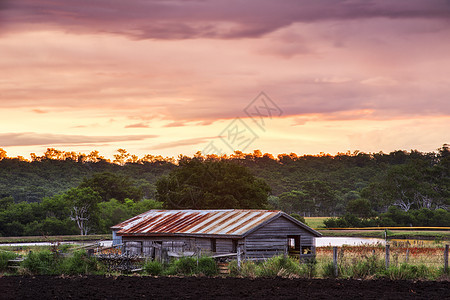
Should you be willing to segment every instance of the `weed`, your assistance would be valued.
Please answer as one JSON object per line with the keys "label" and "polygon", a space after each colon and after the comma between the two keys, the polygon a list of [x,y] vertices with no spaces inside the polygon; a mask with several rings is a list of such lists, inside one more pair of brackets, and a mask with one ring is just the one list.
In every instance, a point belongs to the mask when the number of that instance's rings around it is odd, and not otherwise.
{"label": "weed", "polygon": [[385,273],[388,278],[392,280],[401,280],[424,279],[433,279],[437,276],[430,268],[424,265],[417,265],[402,264],[398,266],[393,266],[388,268]]}
{"label": "weed", "polygon": [[311,257],[313,258],[309,258],[303,259],[303,263],[300,266],[300,274],[308,278],[312,278],[316,276],[317,268],[317,261],[315,257]]}
{"label": "weed", "polygon": [[86,251],[81,250],[79,251],[75,251],[72,256],[65,258],[60,260],[59,269],[60,273],[69,275],[88,274],[94,274],[101,270],[100,265],[95,257],[88,257]]}
{"label": "weed", "polygon": [[164,267],[162,263],[158,261],[149,261],[145,263],[143,267],[146,273],[153,276],[158,276],[162,274],[164,269]]}
{"label": "weed", "polygon": [[263,262],[256,270],[256,276],[271,277],[279,276],[282,277],[287,277],[293,274],[299,274],[300,272],[299,263],[295,261],[289,257],[287,257],[280,255],[282,256],[276,256],[269,259]]}
{"label": "weed", "polygon": [[189,257],[183,257],[176,260],[171,261],[168,267],[163,272],[164,275],[202,275],[211,276],[216,275],[218,271],[214,259],[209,257],[200,257],[197,262],[197,258]]}

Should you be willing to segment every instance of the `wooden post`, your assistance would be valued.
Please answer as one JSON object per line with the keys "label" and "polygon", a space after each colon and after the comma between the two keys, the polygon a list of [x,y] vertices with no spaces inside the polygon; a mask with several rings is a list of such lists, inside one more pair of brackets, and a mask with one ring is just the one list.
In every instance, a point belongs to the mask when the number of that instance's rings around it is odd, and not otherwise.
{"label": "wooden post", "polygon": [[447,245],[449,244],[445,245],[444,256],[444,272],[448,272],[448,261],[449,249],[449,245]]}
{"label": "wooden post", "polygon": [[239,271],[241,268],[241,247],[242,246],[238,245],[237,250],[237,264]]}
{"label": "wooden post", "polygon": [[405,262],[408,263],[409,261],[409,256],[410,252],[408,248],[406,251],[406,257]]}
{"label": "wooden post", "polygon": [[333,258],[334,274],[336,278],[338,275],[338,254],[337,247],[333,247]]}
{"label": "wooden post", "polygon": [[389,267],[390,260],[390,256],[388,255],[390,255],[389,251],[390,249],[390,245],[388,244],[386,244],[386,248],[385,261],[386,269],[390,268]]}
{"label": "wooden post", "polygon": [[289,241],[289,237],[288,239],[287,237],[284,249],[284,255],[283,253],[284,258],[286,258],[288,254]]}
{"label": "wooden post", "polygon": [[197,251],[197,257],[196,255],[197,259],[197,268],[199,264],[199,261],[200,251]]}

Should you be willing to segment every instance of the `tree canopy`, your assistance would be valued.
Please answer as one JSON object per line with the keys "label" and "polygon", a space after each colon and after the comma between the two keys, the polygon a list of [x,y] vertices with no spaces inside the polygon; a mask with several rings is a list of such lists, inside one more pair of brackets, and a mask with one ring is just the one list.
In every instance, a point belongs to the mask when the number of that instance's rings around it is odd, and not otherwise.
{"label": "tree canopy", "polygon": [[119,174],[115,174],[110,172],[104,172],[100,173],[95,173],[92,177],[84,179],[78,187],[85,188],[90,188],[99,194],[103,202],[104,201],[108,201],[113,198],[123,203],[127,197],[128,198],[133,199],[137,201],[141,200],[143,196],[142,188],[135,186],[133,181],[130,177]]}
{"label": "tree canopy", "polygon": [[175,169],[167,176],[162,177],[156,184],[157,190],[156,199],[164,203],[164,207],[174,209],[213,209],[240,208],[244,209],[255,208],[266,208],[270,187],[261,179],[256,177],[246,168],[241,165],[227,161],[204,161],[196,159],[191,159],[182,163],[179,168]]}

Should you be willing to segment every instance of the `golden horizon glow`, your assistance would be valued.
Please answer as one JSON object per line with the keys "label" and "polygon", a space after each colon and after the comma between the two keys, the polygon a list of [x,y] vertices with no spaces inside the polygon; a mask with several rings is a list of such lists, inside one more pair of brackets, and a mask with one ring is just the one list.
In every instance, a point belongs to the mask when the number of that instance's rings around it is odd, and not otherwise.
{"label": "golden horizon glow", "polygon": [[[225,7],[220,1],[128,1],[126,5],[104,0],[88,2],[83,6],[72,0],[62,2],[35,0],[31,9],[27,0],[13,0],[0,5],[1,36],[0,77],[0,146],[11,156],[29,157],[30,153],[42,154],[48,148],[88,153],[95,149],[110,159],[120,147],[140,156],[147,154],[167,156],[192,155],[214,141],[235,118],[240,117],[259,137],[244,149],[227,149],[226,153],[238,150],[249,152],[255,149],[274,154],[293,152],[299,154],[337,153],[358,150],[369,153],[416,149],[423,152],[432,152],[450,141],[450,39],[450,23],[444,14],[450,12],[450,5],[436,0],[424,2],[402,1],[367,4],[362,0],[337,4],[334,10],[326,10],[321,2],[287,1],[283,7],[271,1],[234,1]],[[262,90],[282,111],[282,116],[267,119],[263,131],[243,111]]]}

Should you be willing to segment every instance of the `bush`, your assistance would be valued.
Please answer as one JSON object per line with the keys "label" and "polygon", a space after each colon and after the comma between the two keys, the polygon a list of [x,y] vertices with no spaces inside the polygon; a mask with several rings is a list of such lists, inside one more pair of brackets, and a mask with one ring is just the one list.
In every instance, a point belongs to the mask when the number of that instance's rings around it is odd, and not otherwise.
{"label": "bush", "polygon": [[387,269],[385,273],[388,278],[392,280],[404,280],[431,279],[435,279],[437,275],[433,272],[431,268],[429,268],[423,264],[418,266],[406,264],[402,264],[398,266],[392,266]]}
{"label": "bush", "polygon": [[308,258],[304,259],[302,264],[300,264],[300,275],[306,276],[308,278],[312,278],[317,275],[316,274],[317,270],[316,269],[317,265],[317,261],[314,256],[313,258]]}
{"label": "bush", "polygon": [[209,257],[200,257],[198,263],[198,267],[196,272],[199,274],[202,274],[206,276],[213,276],[218,274],[218,269],[216,263],[213,258]]}
{"label": "bush", "polygon": [[164,273],[167,275],[192,275],[194,274],[197,267],[197,261],[195,258],[189,257],[182,257],[182,258],[174,260],[170,262],[169,266]]}
{"label": "bush", "polygon": [[157,261],[147,261],[143,267],[146,273],[150,275],[157,276],[162,274],[163,272],[163,265],[161,262]]}
{"label": "bush", "polygon": [[85,250],[81,250],[73,252],[73,256],[62,259],[60,263],[59,270],[61,274],[73,275],[86,274],[93,274],[101,269],[99,263],[95,257],[88,257],[88,256]]}
{"label": "bush", "polygon": [[13,252],[8,251],[4,251],[0,250],[0,272],[8,271],[8,261],[13,259],[17,257],[17,255]]}
{"label": "bush", "polygon": [[300,271],[299,263],[293,259],[289,257],[285,257],[282,255],[280,256],[276,256],[269,259],[263,262],[257,269],[257,276],[270,277],[280,276],[281,277],[287,277],[294,274],[299,275]]}
{"label": "bush", "polygon": [[304,217],[296,213],[293,213],[289,215],[294,218],[307,225],[307,224]]}
{"label": "bush", "polygon": [[325,264],[324,263],[323,270],[323,276],[329,278],[335,278],[335,267],[333,262],[329,262]]}
{"label": "bush", "polygon": [[183,257],[179,259],[174,260],[170,263],[168,267],[163,273],[166,275],[199,275],[212,276],[217,274],[218,272],[216,264],[213,258],[209,257],[199,257],[197,265],[197,258],[191,257]]}
{"label": "bush", "polygon": [[254,278],[256,277],[258,272],[258,268],[256,264],[252,261],[246,261],[242,263],[241,262],[241,266],[240,275],[246,277]]}
{"label": "bush", "polygon": [[21,265],[26,272],[30,272],[31,274],[42,275],[50,275],[57,274],[58,261],[54,254],[47,250],[37,252],[30,252]]}
{"label": "bush", "polygon": [[372,255],[367,257],[363,260],[359,260],[355,263],[350,264],[346,269],[347,269],[348,274],[343,273],[349,277],[354,278],[365,279],[374,276],[383,272],[385,268],[385,263],[383,259],[377,259],[376,255]]}

